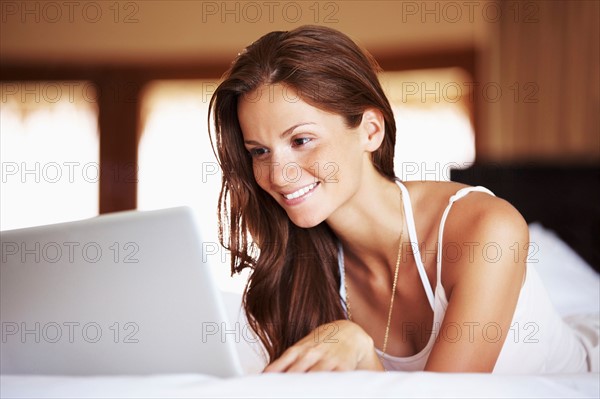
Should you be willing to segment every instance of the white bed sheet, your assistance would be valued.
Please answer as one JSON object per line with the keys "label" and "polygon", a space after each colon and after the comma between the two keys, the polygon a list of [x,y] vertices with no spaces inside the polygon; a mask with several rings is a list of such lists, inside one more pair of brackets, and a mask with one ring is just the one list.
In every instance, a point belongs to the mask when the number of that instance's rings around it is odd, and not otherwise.
{"label": "white bed sheet", "polygon": [[3,398],[29,398],[42,397],[65,398],[155,398],[229,397],[264,397],[275,398],[298,397],[403,397],[526,398],[531,397],[598,398],[600,394],[598,374],[557,375],[553,376],[517,376],[482,374],[450,374],[423,372],[390,372],[386,373],[368,372],[348,372],[344,373],[275,374],[252,375],[231,379],[221,379],[200,375],[165,375],[142,377],[61,377],[39,376],[1,376],[0,381],[0,393]]}
{"label": "white bed sheet", "polygon": [[[221,379],[205,375],[190,374],[139,376],[100,376],[82,377],[60,376],[22,376],[6,375],[0,376],[0,398],[84,398],[88,397],[101,398],[226,397],[483,397],[580,397],[600,398],[600,375],[596,373],[553,375],[509,375],[415,372],[411,373],[395,372],[381,373],[365,372],[293,374],[255,374],[262,369],[264,362],[254,348],[241,341],[238,347],[245,368],[249,374],[241,378]],[[534,223],[530,228],[530,241],[534,243],[538,250],[531,258],[547,288],[552,301],[563,317],[582,320],[592,319],[597,321],[600,314],[600,276],[552,232]],[[239,315],[239,299],[228,295],[226,300],[233,315]]]}

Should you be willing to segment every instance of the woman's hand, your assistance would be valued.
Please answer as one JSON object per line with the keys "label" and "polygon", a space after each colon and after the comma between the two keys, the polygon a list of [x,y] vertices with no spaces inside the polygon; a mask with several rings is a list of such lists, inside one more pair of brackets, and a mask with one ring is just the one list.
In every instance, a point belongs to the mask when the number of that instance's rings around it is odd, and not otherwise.
{"label": "woman's hand", "polygon": [[375,351],[372,338],[358,325],[347,320],[338,320],[318,327],[308,335],[286,350],[281,356],[266,367],[263,372],[298,372],[321,371],[345,371],[362,369],[367,370],[384,370]]}

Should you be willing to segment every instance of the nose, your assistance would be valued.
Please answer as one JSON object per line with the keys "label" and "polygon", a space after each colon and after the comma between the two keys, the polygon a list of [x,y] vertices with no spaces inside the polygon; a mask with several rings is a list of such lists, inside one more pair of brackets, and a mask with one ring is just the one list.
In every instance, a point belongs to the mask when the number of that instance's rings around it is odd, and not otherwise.
{"label": "nose", "polygon": [[289,183],[286,177],[286,166],[289,163],[281,159],[276,161],[273,161],[269,167],[269,183],[275,187],[281,188],[285,186]]}
{"label": "nose", "polygon": [[275,188],[282,188],[292,183],[296,180],[296,177],[298,166],[289,155],[281,152],[273,153],[270,160],[266,165],[264,171],[268,180],[268,184]]}

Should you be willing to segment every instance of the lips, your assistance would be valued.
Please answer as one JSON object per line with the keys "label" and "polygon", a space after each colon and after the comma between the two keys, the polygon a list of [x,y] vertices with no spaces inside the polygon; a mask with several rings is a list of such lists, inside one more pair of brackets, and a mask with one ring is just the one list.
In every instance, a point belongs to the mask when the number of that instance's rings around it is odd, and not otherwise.
{"label": "lips", "polygon": [[282,194],[283,197],[287,200],[293,200],[301,197],[305,195],[314,189],[319,183],[320,182],[316,182],[309,185],[299,189],[291,193],[287,194]]}

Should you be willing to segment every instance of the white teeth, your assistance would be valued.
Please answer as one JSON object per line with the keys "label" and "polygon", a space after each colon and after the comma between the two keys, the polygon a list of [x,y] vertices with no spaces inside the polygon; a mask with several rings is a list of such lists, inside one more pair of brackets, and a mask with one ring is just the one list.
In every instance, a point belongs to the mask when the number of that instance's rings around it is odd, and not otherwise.
{"label": "white teeth", "polygon": [[287,199],[290,200],[298,198],[302,196],[314,188],[319,183],[314,183],[310,185],[298,190],[297,191],[290,194],[283,196]]}

